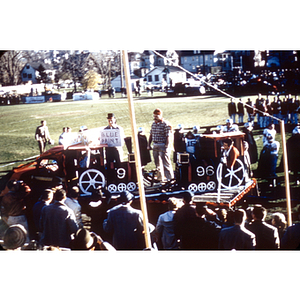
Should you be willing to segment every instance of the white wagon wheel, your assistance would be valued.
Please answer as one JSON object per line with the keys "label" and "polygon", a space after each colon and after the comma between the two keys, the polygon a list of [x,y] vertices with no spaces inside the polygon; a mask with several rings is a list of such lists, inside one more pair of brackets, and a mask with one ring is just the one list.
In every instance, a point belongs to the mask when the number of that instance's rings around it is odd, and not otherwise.
{"label": "white wagon wheel", "polygon": [[127,185],[127,190],[131,192],[136,190],[136,184],[133,182],[129,182]]}
{"label": "white wagon wheel", "polygon": [[91,192],[90,188],[96,189],[100,186],[104,187],[105,185],[105,178],[103,174],[103,173],[98,170],[94,169],[88,169],[82,173],[79,179],[79,186],[81,190],[84,194],[90,194]]}
{"label": "white wagon wheel", "polygon": [[197,184],[193,183],[192,183],[188,186],[188,190],[192,192],[197,192],[198,188]]}
{"label": "white wagon wheel", "polygon": [[127,187],[125,183],[119,183],[118,186],[118,191],[121,192],[125,191]]}
{"label": "white wagon wheel", "polygon": [[[244,165],[243,164],[241,160],[237,159],[234,166],[231,169],[227,168],[223,177],[222,176],[223,171],[222,173],[221,162],[218,166],[217,171],[217,177],[218,183],[221,178],[221,187],[228,189],[235,188],[241,185],[244,179],[245,171]],[[224,179],[226,179],[226,183],[225,184]],[[224,169],[224,164],[223,167]]]}
{"label": "white wagon wheel", "polygon": [[113,184],[109,184],[107,190],[108,188],[108,191],[112,193],[117,192],[117,185]]}
{"label": "white wagon wheel", "polygon": [[209,181],[207,184],[207,190],[212,191],[216,189],[216,183],[213,181]]}
{"label": "white wagon wheel", "polygon": [[198,191],[203,192],[206,190],[206,186],[205,182],[200,182],[198,185]]}

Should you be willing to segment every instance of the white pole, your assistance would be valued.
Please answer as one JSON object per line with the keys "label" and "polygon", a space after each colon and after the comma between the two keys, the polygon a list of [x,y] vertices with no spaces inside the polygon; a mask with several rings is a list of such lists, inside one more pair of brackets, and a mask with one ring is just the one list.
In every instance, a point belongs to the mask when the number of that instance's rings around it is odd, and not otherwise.
{"label": "white pole", "polygon": [[286,140],[285,135],[285,130],[284,121],[280,121],[281,134],[283,151],[283,160],[285,179],[285,190],[286,194],[287,214],[287,220],[288,226],[291,226],[292,224],[291,208],[291,204],[289,182],[289,172],[287,156]]}
{"label": "white pole", "polygon": [[145,192],[143,183],[143,179],[141,163],[140,158],[140,152],[137,135],[136,122],[133,101],[131,86],[130,78],[130,74],[128,62],[128,56],[127,51],[123,50],[122,51],[125,77],[128,101],[130,113],[132,131],[133,135],[133,142],[135,159],[135,163],[138,182],[141,209],[143,214],[144,236],[145,236],[146,248],[151,248],[151,241],[148,223],[148,217],[145,196]]}

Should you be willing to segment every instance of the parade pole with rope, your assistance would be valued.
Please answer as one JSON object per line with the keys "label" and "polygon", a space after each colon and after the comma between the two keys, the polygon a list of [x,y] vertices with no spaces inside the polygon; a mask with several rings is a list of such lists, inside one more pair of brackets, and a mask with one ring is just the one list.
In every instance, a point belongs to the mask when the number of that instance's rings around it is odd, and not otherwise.
{"label": "parade pole with rope", "polygon": [[141,164],[140,155],[140,151],[138,142],[136,124],[135,112],[133,102],[132,92],[131,88],[130,75],[128,60],[128,54],[126,50],[122,50],[125,77],[127,94],[129,108],[130,114],[132,131],[134,151],[135,160],[135,164],[138,182],[139,194],[141,208],[143,215],[144,236],[145,238],[146,248],[151,249],[151,241],[148,223],[148,216],[145,195],[145,191],[143,181],[142,169]]}
{"label": "parade pole with rope", "polygon": [[[268,116],[275,120],[279,121],[280,125],[281,133],[282,144],[283,154],[284,169],[285,179],[285,189],[287,208],[287,220],[288,226],[292,226],[291,207],[290,191],[289,178],[289,172],[287,156],[287,152],[285,136],[285,130],[284,121],[273,116],[265,112],[263,112],[245,103],[244,105],[247,107],[253,108],[255,111],[263,113],[266,116]],[[207,85],[212,88],[226,96],[233,99],[237,99],[236,98],[229,94],[219,89],[213,85],[203,80],[201,80],[194,74],[186,70],[182,67],[178,65],[175,66],[179,68],[196,79],[199,80]],[[156,51],[152,50],[154,53],[163,58],[169,61],[171,61],[171,60],[165,57]]]}

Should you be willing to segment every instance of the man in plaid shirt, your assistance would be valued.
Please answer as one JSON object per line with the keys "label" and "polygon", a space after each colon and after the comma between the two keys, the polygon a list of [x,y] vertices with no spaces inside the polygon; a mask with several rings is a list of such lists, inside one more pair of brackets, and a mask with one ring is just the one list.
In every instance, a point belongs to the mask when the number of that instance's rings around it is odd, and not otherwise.
{"label": "man in plaid shirt", "polygon": [[[166,180],[170,180],[174,178],[174,175],[170,157],[171,150],[170,145],[170,135],[172,130],[171,126],[167,121],[163,119],[162,111],[159,109],[155,109],[153,113],[154,122],[151,127],[148,148],[153,150],[153,155],[155,164],[158,172],[157,179],[163,181],[164,181],[166,176]],[[153,141],[153,147],[150,146]]]}

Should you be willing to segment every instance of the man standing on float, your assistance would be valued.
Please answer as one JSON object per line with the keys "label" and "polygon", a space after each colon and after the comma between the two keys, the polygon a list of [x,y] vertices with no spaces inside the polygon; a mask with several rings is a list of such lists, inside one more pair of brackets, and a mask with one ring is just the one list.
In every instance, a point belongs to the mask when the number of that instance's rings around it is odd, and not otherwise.
{"label": "man standing on float", "polygon": [[108,146],[109,147],[105,147],[106,162],[109,167],[111,163],[113,163],[120,164],[122,160],[123,156],[123,151],[122,147],[124,144],[124,131],[122,127],[117,125],[116,123],[116,119],[113,113],[109,113],[107,117],[108,122],[108,126],[104,127],[104,131],[109,130],[118,129],[119,131],[118,137],[120,146],[116,146],[111,144],[109,141]]}
{"label": "man standing on float", "polygon": [[[170,137],[172,128],[168,121],[164,120],[162,111],[159,109],[155,109],[153,113],[154,122],[151,127],[148,148],[153,150],[153,156],[156,167],[158,172],[157,179],[163,181],[165,176],[168,181],[174,178],[174,176],[170,156],[171,149],[170,146]],[[151,144],[153,141],[153,148],[151,148]]]}

